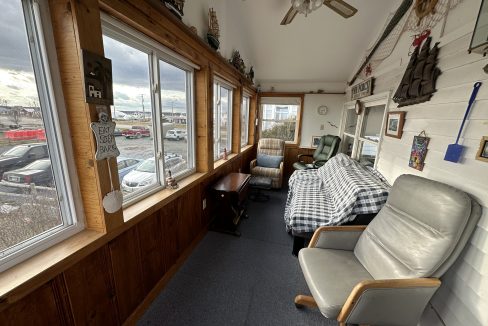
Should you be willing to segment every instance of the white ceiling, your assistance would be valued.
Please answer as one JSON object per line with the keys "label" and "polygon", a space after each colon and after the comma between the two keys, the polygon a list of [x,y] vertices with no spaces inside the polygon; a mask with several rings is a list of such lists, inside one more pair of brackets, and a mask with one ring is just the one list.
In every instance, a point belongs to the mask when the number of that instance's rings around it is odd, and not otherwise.
{"label": "white ceiling", "polygon": [[[227,15],[225,23],[226,28],[238,28],[241,39],[239,43],[246,46],[245,51],[240,51],[245,55],[244,60],[249,61],[254,65],[257,81],[266,82],[346,82],[355,71],[369,45],[377,38],[384,24],[389,13],[397,8],[402,0],[346,0],[352,5],[359,9],[358,13],[351,18],[345,19],[324,6],[307,16],[297,15],[292,23],[286,26],[281,26],[280,22],[291,5],[291,0],[231,0],[225,4]],[[236,33],[232,33],[233,37],[237,37]]]}

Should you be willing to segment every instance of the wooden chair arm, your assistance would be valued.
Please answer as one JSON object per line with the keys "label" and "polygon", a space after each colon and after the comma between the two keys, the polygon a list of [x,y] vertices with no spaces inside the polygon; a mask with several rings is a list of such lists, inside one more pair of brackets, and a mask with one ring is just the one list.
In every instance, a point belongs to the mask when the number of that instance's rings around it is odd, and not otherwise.
{"label": "wooden chair arm", "polygon": [[361,233],[365,230],[367,226],[365,225],[353,225],[349,226],[327,226],[319,227],[314,233],[309,243],[309,248],[316,248],[321,237],[325,235],[327,233],[333,233],[337,235],[340,235],[340,233],[348,233],[357,232]]}

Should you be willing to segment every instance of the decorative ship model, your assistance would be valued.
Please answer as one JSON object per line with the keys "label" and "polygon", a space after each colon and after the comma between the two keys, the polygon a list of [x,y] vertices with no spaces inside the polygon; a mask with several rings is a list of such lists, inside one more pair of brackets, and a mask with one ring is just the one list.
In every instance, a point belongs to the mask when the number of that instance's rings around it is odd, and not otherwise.
{"label": "decorative ship model", "polygon": [[394,102],[399,103],[398,107],[401,107],[425,102],[431,100],[432,94],[436,92],[435,84],[438,77],[441,73],[440,69],[436,67],[438,54],[439,50],[437,41],[432,49],[430,49],[431,37],[428,37],[420,51],[420,45],[416,47],[411,57],[403,77],[398,88],[393,97]]}
{"label": "decorative ship model", "polygon": [[183,9],[185,1],[186,0],[163,0],[164,3],[167,8],[177,17],[181,20],[183,15]]}
{"label": "decorative ship model", "polygon": [[220,35],[219,26],[215,10],[212,8],[209,9],[208,18],[208,26],[207,39],[208,43],[213,49],[218,50],[220,43],[219,39]]}

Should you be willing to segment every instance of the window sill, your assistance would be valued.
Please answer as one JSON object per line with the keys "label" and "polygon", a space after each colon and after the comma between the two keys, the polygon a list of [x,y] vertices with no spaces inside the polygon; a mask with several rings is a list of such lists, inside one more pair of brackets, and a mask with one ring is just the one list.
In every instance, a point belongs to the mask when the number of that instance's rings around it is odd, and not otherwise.
{"label": "window sill", "polygon": [[159,210],[165,205],[181,195],[198,183],[206,176],[206,173],[193,173],[178,182],[179,187],[176,189],[164,189],[153,194],[125,208],[123,212],[124,222],[130,222],[134,224],[145,217],[150,215]]}
{"label": "window sill", "polygon": [[79,260],[78,256],[86,256],[92,249],[95,250],[98,246],[98,240],[101,240],[105,234],[91,230],[83,230],[75,235],[14,266],[0,274],[0,311],[3,306],[16,301],[32,291],[32,289],[45,283]]}
{"label": "window sill", "polygon": [[254,145],[247,145],[243,147],[242,146],[240,153],[243,153],[251,149],[251,147],[252,149]]}
{"label": "window sill", "polygon": [[226,162],[230,161],[235,157],[238,155],[234,153],[227,155],[227,160],[223,159],[220,159],[214,162],[214,169],[216,169],[221,166],[225,164]]}

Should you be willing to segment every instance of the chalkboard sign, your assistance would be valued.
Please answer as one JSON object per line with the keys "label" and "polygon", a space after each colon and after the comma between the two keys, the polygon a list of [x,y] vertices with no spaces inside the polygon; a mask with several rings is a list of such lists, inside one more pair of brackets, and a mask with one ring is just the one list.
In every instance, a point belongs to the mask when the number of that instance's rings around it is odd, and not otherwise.
{"label": "chalkboard sign", "polygon": [[99,115],[99,122],[93,122],[90,126],[94,134],[96,139],[97,147],[95,158],[96,160],[100,160],[113,157],[116,157],[120,155],[120,151],[118,149],[115,141],[114,132],[116,124],[113,122],[108,120],[108,114],[102,111]]}

